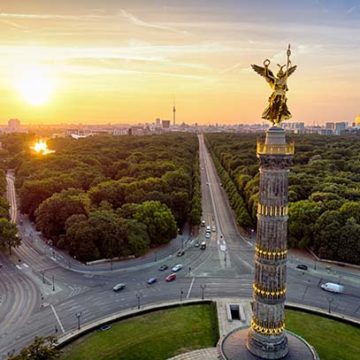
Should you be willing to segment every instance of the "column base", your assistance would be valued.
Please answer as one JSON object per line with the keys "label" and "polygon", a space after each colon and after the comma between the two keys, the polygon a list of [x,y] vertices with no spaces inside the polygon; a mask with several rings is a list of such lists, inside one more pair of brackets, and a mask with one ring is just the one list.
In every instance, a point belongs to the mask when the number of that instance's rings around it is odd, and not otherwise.
{"label": "column base", "polygon": [[[221,355],[221,359],[226,360],[248,360],[271,359],[280,359],[274,357],[264,357],[254,354],[248,350],[248,341],[250,328],[246,328],[244,329],[239,329],[232,332],[223,338],[220,344]],[[320,360],[314,348],[303,339],[295,334],[285,330],[285,339],[287,339],[287,353],[281,358],[284,360]],[[269,353],[267,351],[265,356]]]}
{"label": "column base", "polygon": [[262,335],[250,330],[248,333],[248,337],[246,346],[251,353],[260,358],[265,359],[272,359],[270,360],[283,359],[288,353],[288,343],[287,336],[283,333],[277,336],[268,336]]}

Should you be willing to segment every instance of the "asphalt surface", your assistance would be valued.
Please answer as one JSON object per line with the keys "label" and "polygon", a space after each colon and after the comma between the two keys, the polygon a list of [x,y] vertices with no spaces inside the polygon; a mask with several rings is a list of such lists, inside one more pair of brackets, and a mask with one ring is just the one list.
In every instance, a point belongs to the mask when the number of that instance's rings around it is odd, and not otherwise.
{"label": "asphalt surface", "polygon": [[[198,236],[190,238],[187,233],[172,241],[170,245],[150,254],[143,258],[110,264],[109,263],[86,266],[45,244],[30,222],[26,218],[18,216],[12,175],[8,174],[8,197],[11,204],[11,215],[13,220],[18,222],[23,244],[15,250],[10,258],[0,254],[0,342],[0,359],[6,359],[8,355],[31,342],[36,335],[62,334],[77,328],[78,320],[82,324],[97,320],[123,309],[134,308],[147,304],[169,300],[189,298],[236,297],[251,297],[252,293],[251,287],[253,276],[254,236],[250,239],[240,236],[225,193],[221,185],[212,161],[203,141],[203,137],[199,134],[202,193],[203,218],[210,227],[216,226],[209,239],[205,239],[205,230],[203,226]],[[304,304],[326,309],[359,319],[360,315],[360,273],[357,269],[337,267],[315,262],[290,252],[288,262],[287,301]],[[331,294],[320,289],[320,282],[341,282],[345,287],[345,294]],[[164,278],[171,273],[170,268],[178,262],[183,264],[183,269],[177,273],[177,280],[167,283]],[[126,288],[118,293],[112,292],[112,287],[119,282],[126,283]],[[201,250],[193,245],[197,241],[207,241],[207,250]],[[308,271],[302,271],[295,267],[298,263],[308,264]],[[185,250],[185,255],[180,258],[175,255],[182,246]],[[166,263],[170,269],[161,273],[157,268]],[[151,285],[146,284],[147,279],[154,276],[158,281]]]}

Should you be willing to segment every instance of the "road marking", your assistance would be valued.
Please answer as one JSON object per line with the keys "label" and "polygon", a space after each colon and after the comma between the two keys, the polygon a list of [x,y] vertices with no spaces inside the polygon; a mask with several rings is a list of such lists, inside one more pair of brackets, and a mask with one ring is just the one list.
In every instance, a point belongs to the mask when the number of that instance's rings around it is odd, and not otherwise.
{"label": "road marking", "polygon": [[195,277],[193,277],[192,281],[189,288],[186,298],[188,299],[190,295],[192,289],[195,279]]}
{"label": "road marking", "polygon": [[16,265],[16,266],[20,271],[22,269],[20,265]]}
{"label": "road marking", "polygon": [[50,305],[56,319],[63,333],[65,333],[65,330],[62,324],[58,315],[57,314],[55,309],[53,305],[52,304]]}
{"label": "road marking", "polygon": [[250,247],[254,247],[254,245],[250,242],[246,240],[245,240]]}
{"label": "road marking", "polygon": [[27,268],[29,268],[29,266],[25,263],[23,263],[23,266]]}

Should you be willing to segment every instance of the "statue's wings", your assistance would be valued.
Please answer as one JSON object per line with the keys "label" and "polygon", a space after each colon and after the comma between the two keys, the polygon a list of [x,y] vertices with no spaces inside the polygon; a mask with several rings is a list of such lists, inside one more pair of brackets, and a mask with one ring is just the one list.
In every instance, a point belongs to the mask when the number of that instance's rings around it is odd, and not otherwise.
{"label": "statue's wings", "polygon": [[268,83],[273,84],[275,83],[275,78],[273,72],[269,69],[268,68],[266,72],[266,68],[253,64],[251,66],[255,72],[256,72],[260,75],[265,78]]}
{"label": "statue's wings", "polygon": [[288,69],[287,76],[288,77],[296,70],[297,66],[298,65],[295,65],[293,66]]}

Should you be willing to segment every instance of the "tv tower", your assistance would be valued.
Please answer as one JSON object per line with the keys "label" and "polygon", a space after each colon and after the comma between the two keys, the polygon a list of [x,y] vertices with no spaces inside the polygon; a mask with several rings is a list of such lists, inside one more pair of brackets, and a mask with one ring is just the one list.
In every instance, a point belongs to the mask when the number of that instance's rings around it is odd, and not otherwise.
{"label": "tv tower", "polygon": [[175,120],[176,112],[175,101],[174,99],[173,106],[173,126],[175,126]]}

